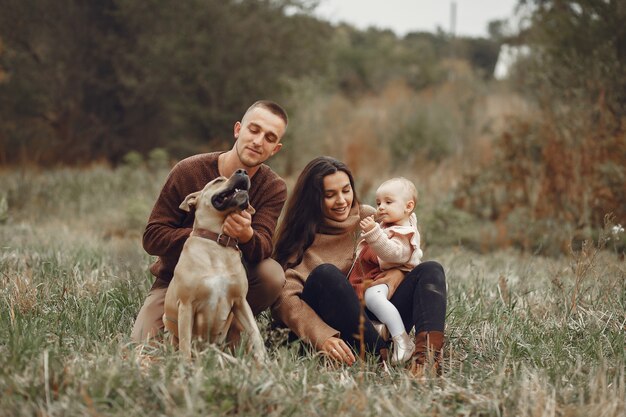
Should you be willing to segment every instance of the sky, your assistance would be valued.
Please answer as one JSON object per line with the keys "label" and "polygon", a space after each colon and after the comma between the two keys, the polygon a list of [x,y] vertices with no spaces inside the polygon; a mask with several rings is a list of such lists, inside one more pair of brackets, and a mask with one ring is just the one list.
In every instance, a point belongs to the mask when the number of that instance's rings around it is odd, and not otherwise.
{"label": "sky", "polygon": [[400,36],[412,31],[419,31],[436,32],[438,26],[446,32],[450,32],[451,24],[451,4],[456,2],[456,27],[455,34],[460,36],[483,37],[488,36],[487,27],[488,21],[512,17],[517,0],[342,0],[320,0],[320,4],[314,14],[333,23],[346,22],[360,29],[365,29],[371,25],[382,29],[390,29]]}

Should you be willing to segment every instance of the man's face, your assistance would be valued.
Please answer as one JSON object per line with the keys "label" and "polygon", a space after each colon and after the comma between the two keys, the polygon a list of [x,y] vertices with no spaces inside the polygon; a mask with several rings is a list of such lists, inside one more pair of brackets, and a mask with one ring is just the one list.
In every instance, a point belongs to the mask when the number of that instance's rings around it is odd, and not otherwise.
{"label": "man's face", "polygon": [[264,162],[280,150],[282,145],[280,141],[286,130],[286,125],[282,119],[268,110],[262,107],[256,107],[245,114],[241,122],[235,123],[234,130],[234,135],[236,140],[235,147],[238,156],[243,165],[250,168],[256,167]]}

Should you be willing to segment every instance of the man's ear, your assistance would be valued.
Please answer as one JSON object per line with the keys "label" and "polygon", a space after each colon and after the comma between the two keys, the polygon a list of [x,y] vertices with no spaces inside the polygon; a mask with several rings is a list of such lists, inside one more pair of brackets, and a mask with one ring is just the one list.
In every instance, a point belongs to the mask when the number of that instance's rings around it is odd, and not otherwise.
{"label": "man's ear", "polygon": [[271,156],[275,155],[282,147],[282,142],[278,142],[280,143],[276,144],[274,149],[271,154]]}
{"label": "man's ear", "polygon": [[238,121],[234,124],[234,128],[233,132],[235,140],[238,139],[240,132],[242,126],[240,121]]}
{"label": "man's ear", "polygon": [[192,206],[194,206],[195,207],[197,203],[197,199],[201,193],[201,191],[197,191],[188,195],[180,205],[179,208],[183,210],[188,212],[190,211]]}

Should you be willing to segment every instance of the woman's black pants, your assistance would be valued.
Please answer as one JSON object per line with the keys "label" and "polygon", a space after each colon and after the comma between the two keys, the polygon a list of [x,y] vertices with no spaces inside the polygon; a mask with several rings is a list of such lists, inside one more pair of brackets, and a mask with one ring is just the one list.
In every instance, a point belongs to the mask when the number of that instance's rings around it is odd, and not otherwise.
{"label": "woman's black pants", "polygon": [[[357,350],[359,346],[359,324],[361,308],[359,299],[346,277],[338,268],[330,264],[323,264],[313,270],[305,283],[301,297],[318,315],[323,321],[340,332],[340,338]],[[441,265],[436,262],[429,261],[420,264],[407,274],[392,296],[390,300],[398,310],[408,333],[414,326],[416,331],[444,331],[446,310],[446,289],[445,274]],[[366,309],[364,336],[365,346],[368,351],[378,353],[380,349],[386,347],[371,323],[370,319],[376,319],[375,315]]]}

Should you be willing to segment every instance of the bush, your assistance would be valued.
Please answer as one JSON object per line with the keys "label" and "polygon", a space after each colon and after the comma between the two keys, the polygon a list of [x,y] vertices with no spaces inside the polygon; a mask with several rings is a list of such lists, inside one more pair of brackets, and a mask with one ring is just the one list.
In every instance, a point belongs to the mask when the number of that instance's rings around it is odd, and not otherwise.
{"label": "bush", "polygon": [[417,154],[422,156],[429,160],[436,161],[440,161],[451,154],[454,148],[454,136],[450,125],[444,119],[445,111],[440,111],[422,108],[416,108],[412,114],[408,115],[404,125],[401,125],[390,141],[390,147],[392,159],[394,163],[401,163],[406,162],[411,156]]}
{"label": "bush", "polygon": [[167,168],[169,165],[169,161],[170,157],[166,149],[160,148],[155,148],[149,152],[148,157],[148,165],[151,170],[157,170]]}
{"label": "bush", "polygon": [[518,115],[509,122],[508,129],[495,141],[493,160],[480,165],[465,177],[456,192],[455,205],[484,219],[492,220],[502,225],[510,242],[530,250],[551,253],[566,252],[581,245],[584,240],[597,240],[606,224],[605,215],[612,214],[618,223],[626,222],[626,131],[624,123],[626,119],[626,56],[623,41],[626,29],[623,23],[626,16],[626,8],[618,1],[550,1],[534,1],[529,20],[530,24],[517,39],[530,47],[531,54],[516,66],[512,83],[537,111],[531,119],[524,119]]}
{"label": "bush", "polygon": [[606,214],[611,213],[620,221],[626,218],[626,192],[620,179],[625,175],[626,159],[626,138],[623,133],[593,129],[577,131],[580,136],[567,137],[549,120],[542,119],[532,121],[512,120],[510,127],[495,143],[495,161],[480,165],[473,173],[466,176],[456,190],[455,207],[468,211],[483,219],[502,223],[512,244],[529,250],[551,253],[568,250],[572,239],[588,238],[591,230],[604,228]]}
{"label": "bush", "polygon": [[124,166],[129,168],[134,169],[138,168],[143,164],[144,160],[143,156],[138,152],[136,151],[131,151],[127,153],[126,153],[123,158],[123,164]]}

